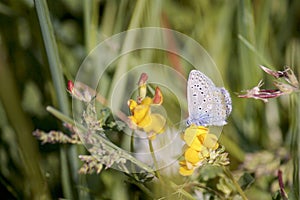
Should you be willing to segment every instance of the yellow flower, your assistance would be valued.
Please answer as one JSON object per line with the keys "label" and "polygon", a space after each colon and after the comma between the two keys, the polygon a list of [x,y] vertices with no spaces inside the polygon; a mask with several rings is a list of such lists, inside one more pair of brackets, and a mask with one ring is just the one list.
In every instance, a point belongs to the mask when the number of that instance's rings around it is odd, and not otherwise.
{"label": "yellow flower", "polygon": [[203,141],[208,131],[208,129],[202,126],[191,125],[191,126],[186,129],[184,134],[183,138],[187,145],[195,150],[200,151],[203,143]]}
{"label": "yellow flower", "polygon": [[189,161],[190,163],[195,165],[197,163],[201,160],[199,154],[199,152],[191,148],[187,148],[184,154],[185,159],[188,163]]}
{"label": "yellow flower", "polygon": [[164,132],[164,128],[166,121],[166,120],[162,115],[155,113],[156,114],[151,114],[149,115],[150,121],[148,124],[143,127],[144,131],[148,133],[154,133],[159,134]]}
{"label": "yellow flower", "polygon": [[137,105],[136,101],[135,101],[131,99],[127,102],[129,108],[131,112],[133,112]]}
{"label": "yellow flower", "polygon": [[193,174],[194,170],[194,168],[189,168],[186,162],[184,161],[182,161],[179,163],[180,165],[179,173],[184,176],[189,176]]}
{"label": "yellow flower", "polygon": [[131,99],[128,101],[128,105],[130,110],[132,114],[132,116],[129,116],[129,118],[134,124],[140,128],[142,128],[150,123],[151,120],[149,114],[150,116],[150,106],[152,102],[151,98],[147,97],[140,103],[142,104],[137,104],[137,102]]}
{"label": "yellow flower", "polygon": [[193,124],[191,126],[186,129],[183,136],[183,140],[185,141],[187,147],[184,150],[184,161],[179,162],[180,166],[179,173],[184,176],[188,176],[192,174],[195,169],[201,165],[201,162],[210,157],[210,151],[216,150],[219,146],[216,136],[208,133],[208,128],[201,126],[197,126]]}
{"label": "yellow flower", "polygon": [[[132,115],[128,117],[132,128],[139,128],[148,133],[149,138],[151,139],[155,139],[156,135],[164,132],[165,125],[166,123],[166,119],[161,115],[157,113],[151,113],[151,107],[154,106],[159,106],[161,105],[163,101],[163,97],[161,92],[159,88],[157,87],[155,91],[155,94],[153,98],[147,97],[143,97],[145,92],[143,91],[139,93],[144,93],[141,97],[144,99],[139,98],[137,103],[135,100],[130,99],[128,102],[128,106],[132,114]],[[144,90],[146,85],[144,84],[140,86],[140,90]]]}

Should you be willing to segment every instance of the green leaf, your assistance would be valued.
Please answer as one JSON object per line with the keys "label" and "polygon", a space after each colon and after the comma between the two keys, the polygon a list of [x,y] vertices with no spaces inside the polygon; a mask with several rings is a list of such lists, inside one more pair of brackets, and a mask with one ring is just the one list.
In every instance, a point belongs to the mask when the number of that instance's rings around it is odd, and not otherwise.
{"label": "green leaf", "polygon": [[208,166],[203,166],[200,171],[200,176],[203,181],[206,181],[210,179],[213,179],[217,177],[221,174],[222,174],[222,168],[218,166],[206,165]]}
{"label": "green leaf", "polygon": [[242,189],[244,190],[248,188],[253,184],[255,180],[253,176],[250,173],[246,173],[242,175],[238,181],[239,184]]}
{"label": "green leaf", "polygon": [[282,200],[282,198],[279,190],[277,191],[276,192],[272,197],[272,200]]}

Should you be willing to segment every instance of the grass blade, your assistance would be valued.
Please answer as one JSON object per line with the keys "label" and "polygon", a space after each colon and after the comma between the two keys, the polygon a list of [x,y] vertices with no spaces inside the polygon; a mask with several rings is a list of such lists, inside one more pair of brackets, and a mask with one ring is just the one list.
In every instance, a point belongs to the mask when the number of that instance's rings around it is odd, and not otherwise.
{"label": "grass blade", "polygon": [[[50,20],[50,16],[46,0],[35,0],[35,7],[37,14],[44,42],[50,68],[52,78],[55,89],[56,95],[58,99],[59,107],[64,114],[69,115],[69,107],[63,76],[61,64],[59,58],[57,45],[55,39],[53,28]],[[70,180],[70,173],[68,168],[67,155],[67,151],[64,147],[60,149],[61,162],[61,166],[62,180],[64,196],[69,199],[73,199],[72,190]],[[69,153],[74,155],[75,147],[69,148]],[[72,167],[76,169],[76,159],[72,159]],[[77,175],[77,171],[73,174],[75,178]]]}

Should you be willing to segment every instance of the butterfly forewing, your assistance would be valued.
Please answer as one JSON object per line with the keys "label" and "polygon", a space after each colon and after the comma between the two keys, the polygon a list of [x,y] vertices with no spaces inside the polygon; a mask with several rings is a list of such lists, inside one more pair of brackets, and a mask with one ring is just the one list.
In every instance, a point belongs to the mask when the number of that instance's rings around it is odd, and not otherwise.
{"label": "butterfly forewing", "polygon": [[[197,125],[210,126],[208,125],[221,126],[226,124],[226,119],[231,111],[231,102],[229,94],[224,88],[220,88],[216,87],[212,81],[206,76],[198,70],[192,70],[189,76],[187,89],[188,107],[189,115],[188,124],[193,123]],[[227,103],[230,103],[230,106],[228,107]]]}

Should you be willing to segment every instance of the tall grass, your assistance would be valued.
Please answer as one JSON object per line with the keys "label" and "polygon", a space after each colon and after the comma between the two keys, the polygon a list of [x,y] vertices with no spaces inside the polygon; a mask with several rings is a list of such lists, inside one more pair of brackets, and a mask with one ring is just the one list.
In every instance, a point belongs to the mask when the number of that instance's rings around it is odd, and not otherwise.
{"label": "tall grass", "polygon": [[[76,1],[65,0],[57,1],[49,1],[41,0],[16,2],[8,0],[0,3],[0,24],[2,28],[0,32],[0,109],[1,128],[0,143],[0,174],[1,192],[11,198],[55,198],[84,199],[103,198],[122,199],[140,198],[141,190],[129,184],[124,186],[123,182],[127,178],[122,174],[112,170],[103,171],[100,175],[79,176],[77,172],[78,168],[77,151],[76,147],[51,145],[37,147],[36,143],[30,134],[36,128],[48,130],[63,129],[59,121],[48,115],[43,115],[41,111],[35,110],[22,102],[26,85],[30,82],[37,86],[36,93],[42,93],[42,100],[38,103],[44,106],[55,105],[65,116],[70,116],[70,100],[67,95],[66,88],[67,79],[74,78],[82,61],[97,44],[114,34],[134,28],[150,26],[166,27],[184,33],[203,45],[215,62],[222,76],[225,87],[230,91],[233,104],[233,111],[220,139],[231,156],[231,170],[237,170],[247,154],[264,150],[275,155],[276,149],[283,148],[289,150],[294,167],[283,172],[286,188],[291,198],[299,199],[299,117],[300,111],[298,93],[291,96],[270,100],[268,104],[255,100],[238,98],[235,93],[255,86],[263,78],[265,82],[265,87],[272,87],[272,80],[262,72],[258,65],[265,65],[275,70],[282,70],[284,65],[289,65],[298,75],[300,63],[299,52],[300,47],[298,26],[299,22],[300,5],[299,1],[252,1],[248,0],[216,1],[203,1],[191,0],[185,1],[155,0],[151,1],[141,0],[137,1],[119,0],[100,1],[96,0]],[[135,64],[145,60],[152,62],[159,60],[168,64],[172,63],[164,53],[155,51],[141,51],[120,58],[110,74],[106,75],[101,84],[106,88],[100,89],[108,100],[118,79]],[[252,199],[257,195],[270,197],[274,193],[272,181],[258,179],[263,186],[258,184],[246,191],[247,198]],[[187,78],[187,64],[182,61],[177,67]],[[134,38],[126,38],[122,48],[128,48]],[[118,105],[124,103],[125,90],[119,94]],[[293,169],[293,179],[291,183],[288,176]],[[143,42],[152,42],[150,34]],[[166,77],[168,82],[173,82],[172,77]],[[19,177],[14,176],[16,170]],[[174,101],[173,106],[178,104]],[[30,184],[26,184],[29,179]]]}

